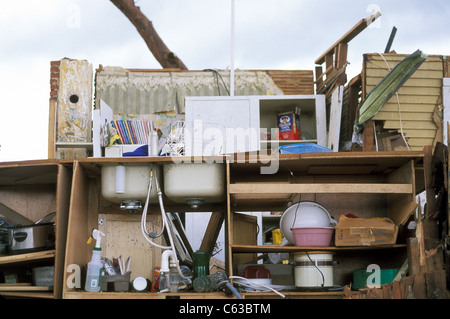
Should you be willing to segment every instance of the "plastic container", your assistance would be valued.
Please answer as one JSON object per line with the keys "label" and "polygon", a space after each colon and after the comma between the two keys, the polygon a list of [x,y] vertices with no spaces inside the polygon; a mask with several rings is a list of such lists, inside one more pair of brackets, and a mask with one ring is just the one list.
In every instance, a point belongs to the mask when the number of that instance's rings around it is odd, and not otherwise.
{"label": "plastic container", "polygon": [[[364,289],[367,284],[367,278],[373,274],[373,272],[368,272],[367,269],[358,269],[353,271],[353,279],[352,288],[353,290]],[[398,269],[381,269],[380,272],[380,280],[379,284],[381,285],[385,284],[390,283],[394,280],[395,277],[398,272]]]}
{"label": "plastic container", "polygon": [[100,292],[101,279],[102,275],[103,265],[101,261],[101,251],[98,247],[94,247],[92,259],[88,264],[86,281],[85,286],[85,290],[91,292]]}
{"label": "plastic container", "polygon": [[101,282],[101,291],[120,292],[128,292],[130,287],[130,276],[131,272],[128,272],[123,275],[103,276]]}
{"label": "plastic container", "polygon": [[294,235],[291,229],[294,228],[305,228],[328,227],[334,227],[337,225],[337,221],[331,216],[325,207],[316,202],[310,201],[302,201],[292,205],[286,209],[280,219],[280,227],[282,234],[290,243],[295,245],[295,240]]}
{"label": "plastic container", "polygon": [[218,288],[220,282],[227,280],[227,277],[224,271],[219,271],[215,273],[214,274],[203,277],[198,277],[194,279],[193,283],[193,287],[196,292],[207,292],[216,291]]}
{"label": "plastic container", "polygon": [[311,143],[302,143],[300,144],[294,144],[281,146],[280,145],[279,150],[281,154],[291,154],[310,153],[318,153],[333,152],[332,150],[323,146]]}
{"label": "plastic container", "polygon": [[281,245],[282,243],[282,239],[281,230],[279,228],[275,228],[277,229],[272,230],[272,241],[274,245]]}
{"label": "plastic container", "polygon": [[330,246],[333,236],[334,231],[334,227],[315,227],[311,228],[291,228],[295,239],[296,246],[309,247],[326,247]]}
{"label": "plastic container", "polygon": [[200,277],[204,277],[209,275],[209,264],[211,256],[211,254],[210,253],[202,252],[194,252],[193,256],[194,268],[194,278]]}
{"label": "plastic container", "polygon": [[270,271],[263,265],[254,265],[250,266],[247,266],[244,270],[243,276],[246,278],[251,279],[270,278],[271,276]]}

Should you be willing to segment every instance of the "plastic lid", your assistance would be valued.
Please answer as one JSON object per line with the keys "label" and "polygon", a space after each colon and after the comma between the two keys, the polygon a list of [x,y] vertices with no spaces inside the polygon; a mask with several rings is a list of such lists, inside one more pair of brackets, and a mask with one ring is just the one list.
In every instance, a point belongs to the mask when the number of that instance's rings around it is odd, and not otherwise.
{"label": "plastic lid", "polygon": [[138,291],[142,291],[146,289],[147,285],[147,280],[145,278],[141,277],[136,277],[133,281],[133,287]]}

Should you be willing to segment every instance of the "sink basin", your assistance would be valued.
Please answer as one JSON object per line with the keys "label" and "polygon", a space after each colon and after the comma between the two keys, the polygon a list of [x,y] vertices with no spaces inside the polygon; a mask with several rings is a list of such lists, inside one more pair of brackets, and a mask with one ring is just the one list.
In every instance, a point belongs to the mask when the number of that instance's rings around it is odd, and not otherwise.
{"label": "sink basin", "polygon": [[[106,164],[101,167],[101,186],[103,198],[115,203],[120,203],[123,201],[142,201],[144,204],[147,198],[149,183],[149,179],[151,167],[148,163],[129,163],[115,164]],[[157,200],[156,182],[153,178],[152,189],[150,199],[151,204]],[[162,177],[161,174],[158,174],[158,180],[161,186]]]}
{"label": "sink basin", "polygon": [[172,201],[178,203],[186,203],[195,208],[204,203],[215,203],[223,201],[225,198],[225,165],[218,163],[169,163],[163,165],[164,187],[164,194]]}

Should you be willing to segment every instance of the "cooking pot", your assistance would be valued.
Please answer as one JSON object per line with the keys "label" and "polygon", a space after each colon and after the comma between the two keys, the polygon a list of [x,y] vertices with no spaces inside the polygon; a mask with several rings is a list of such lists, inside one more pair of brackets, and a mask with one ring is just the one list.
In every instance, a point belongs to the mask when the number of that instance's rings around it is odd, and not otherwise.
{"label": "cooking pot", "polygon": [[303,228],[326,227],[334,227],[337,225],[337,221],[333,219],[327,210],[321,205],[316,202],[310,201],[303,201],[292,205],[285,210],[280,220],[280,229],[283,235],[290,243],[295,245],[295,238],[292,232],[291,228]]}
{"label": "cooking pot", "polygon": [[9,234],[9,242],[8,249],[11,254],[25,253],[37,251],[50,249],[54,248],[55,240],[55,227],[54,223],[41,223],[24,226],[14,226],[8,228]]}

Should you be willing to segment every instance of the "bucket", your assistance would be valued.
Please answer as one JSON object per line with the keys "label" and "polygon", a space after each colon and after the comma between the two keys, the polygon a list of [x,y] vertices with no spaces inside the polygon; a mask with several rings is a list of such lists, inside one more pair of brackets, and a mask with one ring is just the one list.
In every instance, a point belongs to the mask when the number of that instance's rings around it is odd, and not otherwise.
{"label": "bucket", "polygon": [[295,266],[294,277],[295,275],[295,286],[298,288],[318,288],[331,287],[334,285],[333,268],[333,253],[325,252],[300,252],[294,254]]}
{"label": "bucket", "polygon": [[294,236],[296,246],[307,247],[327,247],[331,245],[332,237],[334,231],[334,227],[304,227],[300,228],[291,228]]}

